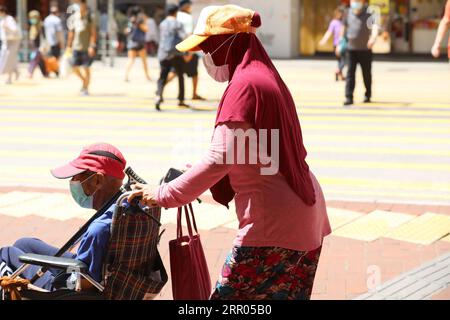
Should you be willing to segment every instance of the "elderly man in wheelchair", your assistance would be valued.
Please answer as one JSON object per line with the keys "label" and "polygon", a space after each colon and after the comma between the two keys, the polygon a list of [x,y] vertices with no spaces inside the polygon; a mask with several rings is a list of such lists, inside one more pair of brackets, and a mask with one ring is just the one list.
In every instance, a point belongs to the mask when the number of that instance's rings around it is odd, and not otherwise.
{"label": "elderly man in wheelchair", "polygon": [[[134,182],[145,183],[130,168],[126,169],[126,160],[117,148],[109,144],[101,143],[85,147],[76,159],[63,166],[51,171],[54,177],[61,179],[70,179],[70,189],[73,199],[82,207],[98,211],[62,248],[56,248],[38,239],[24,238],[17,241],[13,246],[0,249],[0,299],[137,299],[152,298],[161,291],[167,280],[167,275],[157,248],[159,242],[160,208],[141,208],[138,203],[129,204],[125,201]],[[122,182],[127,174],[129,179],[127,183]]]}

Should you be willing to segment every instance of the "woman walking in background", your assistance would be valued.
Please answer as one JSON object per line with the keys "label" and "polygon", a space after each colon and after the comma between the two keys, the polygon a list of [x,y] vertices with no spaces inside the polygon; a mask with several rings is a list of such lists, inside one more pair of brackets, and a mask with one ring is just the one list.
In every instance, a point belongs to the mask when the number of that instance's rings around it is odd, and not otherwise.
{"label": "woman walking in background", "polygon": [[140,57],[142,60],[144,70],[147,80],[151,80],[148,70],[147,58],[146,41],[146,36],[148,29],[146,17],[141,8],[137,6],[130,8],[129,15],[129,23],[128,27],[126,31],[127,37],[128,61],[126,69],[125,81],[129,83],[129,76],[132,68],[137,57]]}
{"label": "woman walking in background", "polygon": [[35,10],[29,12],[28,19],[29,17],[29,26],[30,24],[29,33],[30,47],[31,51],[30,62],[28,71],[29,73],[29,78],[32,79],[35,70],[39,65],[41,72],[44,77],[48,77],[48,72],[47,72],[43,55],[41,48],[43,36],[42,34],[43,30],[41,17],[39,12]]}
{"label": "woman walking in background", "polygon": [[321,40],[319,44],[322,46],[326,45],[327,41],[333,36],[333,43],[335,51],[338,46],[341,46],[341,50],[339,50],[340,54],[336,55],[338,62],[338,66],[335,75],[336,81],[345,80],[345,78],[343,74],[343,70],[346,64],[345,53],[345,45],[343,40],[341,43],[340,38],[341,31],[343,27],[344,7],[340,6],[335,9],[334,14],[334,18],[330,23],[327,31]]}
{"label": "woman walking in background", "polygon": [[7,74],[8,76],[6,84],[12,84],[12,75],[15,74],[16,76],[16,81],[19,77],[18,62],[18,57],[20,45],[21,35],[21,31],[18,25],[13,17],[7,14],[7,10],[5,6],[0,5],[0,38],[2,43],[2,47],[0,52],[0,74]]}

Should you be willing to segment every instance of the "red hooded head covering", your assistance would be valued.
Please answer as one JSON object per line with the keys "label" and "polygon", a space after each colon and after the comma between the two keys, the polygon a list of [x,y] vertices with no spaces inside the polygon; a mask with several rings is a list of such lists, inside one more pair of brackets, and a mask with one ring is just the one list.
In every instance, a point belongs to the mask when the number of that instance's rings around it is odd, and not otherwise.
{"label": "red hooded head covering", "polygon": [[[199,46],[205,53],[212,53],[227,40],[230,40],[216,52],[212,56],[216,65],[228,64],[230,69],[230,81],[220,103],[217,115],[216,125],[227,122],[246,122],[252,124],[256,130],[261,129],[278,129],[280,140],[279,170],[286,179],[289,185],[300,198],[308,205],[315,205],[315,193],[306,159],[307,153],[303,143],[302,133],[296,107],[291,94],[256,35],[252,33],[240,33],[229,35],[216,35],[210,37]],[[214,199],[225,206],[233,199],[235,193],[231,187],[229,177],[227,176],[211,189]],[[259,14],[255,13],[251,25],[258,28],[261,24],[261,19]],[[226,59],[227,53],[232,41],[228,38],[236,36]]]}

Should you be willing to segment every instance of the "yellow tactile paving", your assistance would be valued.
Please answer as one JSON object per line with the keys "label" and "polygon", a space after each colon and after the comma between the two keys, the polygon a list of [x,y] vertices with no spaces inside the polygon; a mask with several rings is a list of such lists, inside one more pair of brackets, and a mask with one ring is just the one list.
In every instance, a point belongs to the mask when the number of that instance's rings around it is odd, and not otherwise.
{"label": "yellow tactile paving", "polygon": [[[72,204],[73,200],[70,200],[68,195],[59,193],[43,193],[30,199],[18,198],[17,201],[1,208],[1,214],[20,218],[31,215],[36,215],[44,217],[49,217],[53,218],[58,217],[62,220],[72,217],[58,210],[59,214],[52,212],[53,208],[63,207],[66,206],[70,209],[73,205]],[[4,195],[8,197],[8,194]],[[65,215],[65,217],[61,216]]]}
{"label": "yellow tactile paving", "polygon": [[398,240],[410,242],[424,245],[428,245],[442,238],[450,233],[450,216],[431,213],[426,213],[393,231],[387,234],[386,237]]}
{"label": "yellow tactile paving", "polygon": [[39,198],[42,194],[41,193],[25,192],[17,191],[14,191],[10,192],[4,193],[0,195],[0,213],[4,213],[2,209],[3,208],[13,205],[22,203],[27,201],[30,200]]}
{"label": "yellow tactile paving", "polygon": [[333,235],[364,241],[373,241],[383,236],[395,228],[413,219],[415,216],[400,213],[380,211],[374,211],[367,215],[353,221],[334,231]]}
{"label": "yellow tactile paving", "polygon": [[327,210],[332,230],[335,230],[345,225],[354,220],[362,217],[363,215],[362,213],[346,210],[332,208],[328,208]]}
{"label": "yellow tactile paving", "polygon": [[89,210],[78,207],[72,199],[68,199],[65,203],[57,206],[53,206],[45,210],[41,210],[34,214],[46,218],[53,219],[63,221],[75,218],[83,220],[87,220],[96,212],[93,210]]}

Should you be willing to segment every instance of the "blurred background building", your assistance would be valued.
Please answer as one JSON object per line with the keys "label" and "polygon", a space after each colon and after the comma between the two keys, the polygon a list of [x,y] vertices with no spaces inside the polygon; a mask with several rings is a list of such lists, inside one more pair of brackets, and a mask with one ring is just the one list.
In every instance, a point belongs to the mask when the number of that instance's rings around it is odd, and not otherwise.
{"label": "blurred background building", "polygon": [[[207,5],[232,3],[256,9],[263,16],[263,27],[258,31],[258,35],[273,58],[294,58],[300,56],[311,56],[331,53],[333,49],[331,40],[327,46],[322,47],[318,44],[332,18],[334,9],[339,5],[348,5],[349,0],[204,0],[194,0],[194,16],[198,16],[200,9]],[[382,33],[374,51],[379,54],[408,55],[428,54],[433,43],[439,22],[443,14],[446,0],[370,0],[371,4],[380,7],[381,17]],[[164,7],[167,2],[178,2],[175,0],[88,0],[91,8],[100,14],[114,8],[116,19],[125,13],[129,6],[138,4],[145,8],[148,15],[154,17],[159,24],[164,15]],[[0,4],[6,5],[12,14],[18,18],[22,25],[26,25],[25,12],[34,9],[39,10],[44,16],[48,14],[51,4],[58,4],[63,13],[72,0],[0,0]],[[446,52],[447,42],[444,42],[442,50]]]}

